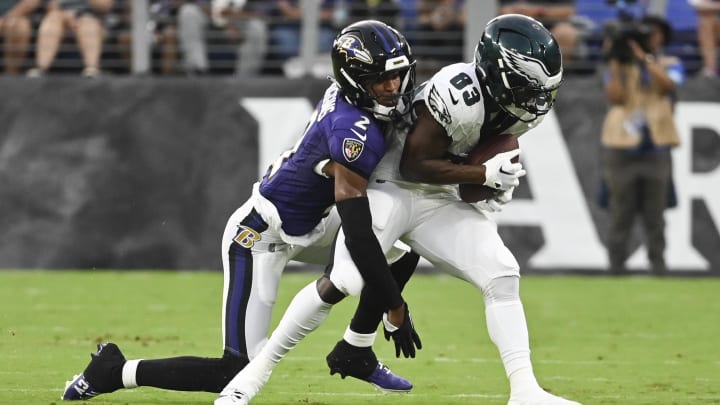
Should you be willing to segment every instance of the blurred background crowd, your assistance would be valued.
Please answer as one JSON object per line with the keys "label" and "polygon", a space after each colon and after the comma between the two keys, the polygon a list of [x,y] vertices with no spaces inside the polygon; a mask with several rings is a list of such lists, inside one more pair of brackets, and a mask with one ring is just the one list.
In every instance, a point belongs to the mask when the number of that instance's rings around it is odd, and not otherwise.
{"label": "blurred background crowd", "polygon": [[0,0],[0,52],[3,73],[40,77],[47,74],[81,74],[89,78],[103,74],[206,75],[231,75],[246,76],[271,75],[324,77],[329,71],[327,53],[338,29],[355,20],[373,18],[389,23],[405,34],[419,60],[420,75],[433,73],[438,67],[453,61],[469,60],[485,22],[495,14],[520,13],[536,17],[551,29],[561,44],[567,72],[573,74],[595,73],[597,64],[603,61],[603,41],[608,37],[608,25],[625,21],[631,31],[633,20],[649,14],[666,18],[672,26],[673,34],[666,51],[682,59],[689,74],[717,78],[718,17],[720,2],[711,0],[646,0],[624,1],[581,0],[531,1],[497,0],[468,1],[462,0]]}

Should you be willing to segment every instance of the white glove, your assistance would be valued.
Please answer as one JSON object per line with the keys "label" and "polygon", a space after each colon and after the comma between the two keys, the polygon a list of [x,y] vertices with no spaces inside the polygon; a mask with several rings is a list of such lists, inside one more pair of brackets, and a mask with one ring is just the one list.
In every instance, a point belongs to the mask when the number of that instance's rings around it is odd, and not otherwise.
{"label": "white glove", "polygon": [[486,169],[484,185],[500,190],[506,190],[519,185],[519,178],[525,175],[526,171],[522,167],[521,163],[514,163],[510,160],[520,155],[520,149],[516,149],[511,151],[499,153],[492,158],[483,163]]}
{"label": "white glove", "polygon": [[504,205],[508,203],[512,200],[512,195],[515,187],[512,187],[507,190],[499,192],[492,198],[472,203],[473,207],[479,210],[493,213],[502,211]]}

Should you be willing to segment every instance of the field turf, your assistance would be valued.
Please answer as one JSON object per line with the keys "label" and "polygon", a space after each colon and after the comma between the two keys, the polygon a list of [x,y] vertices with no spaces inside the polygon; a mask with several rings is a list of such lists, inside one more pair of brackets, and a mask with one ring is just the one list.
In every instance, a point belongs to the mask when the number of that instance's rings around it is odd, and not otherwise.
{"label": "field turf", "polygon": [[[531,335],[532,354],[538,379],[546,389],[587,404],[720,404],[720,280],[705,278],[665,278],[638,277],[618,278],[567,276],[527,276],[521,287]],[[0,404],[54,404],[59,402],[65,380],[84,369],[97,341],[117,342],[128,358],[152,358],[182,355],[218,356],[221,352],[220,317],[222,274],[210,272],[0,271]],[[501,362],[486,332],[481,295],[470,286],[446,276],[418,275],[409,283],[406,296],[424,346],[416,359],[394,359],[394,347],[379,336],[375,346],[378,356],[400,374],[412,380],[416,388],[408,395],[381,395],[365,382],[329,376],[324,357],[343,332],[357,301],[349,298],[335,307],[327,322],[298,346],[277,368],[269,383],[253,403],[258,405],[323,404],[410,404],[415,405],[506,404],[508,389]],[[176,393],[151,388],[118,391],[92,399],[89,404],[212,404],[214,393]],[[274,318],[275,323],[294,293],[318,274],[289,272],[284,276]]]}

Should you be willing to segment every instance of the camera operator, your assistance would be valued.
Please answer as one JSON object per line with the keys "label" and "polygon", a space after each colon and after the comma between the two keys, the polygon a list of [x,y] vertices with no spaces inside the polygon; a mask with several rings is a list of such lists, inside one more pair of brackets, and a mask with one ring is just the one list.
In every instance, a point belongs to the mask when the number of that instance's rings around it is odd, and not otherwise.
{"label": "camera operator", "polygon": [[[630,30],[623,30],[635,34],[610,37],[606,40],[608,64],[604,79],[604,89],[610,105],[604,121],[601,141],[603,145],[603,180],[607,188],[609,223],[607,246],[612,274],[626,273],[625,262],[628,256],[628,244],[635,216],[639,214],[643,226],[651,269],[654,274],[661,275],[667,271],[664,258],[665,242],[664,209],[674,204],[671,167],[671,148],[679,145],[679,139],[673,116],[673,110],[677,89],[684,80],[685,74],[683,64],[678,58],[662,54],[662,48],[670,42],[671,27],[664,19],[647,15]],[[626,40],[627,54],[617,51],[620,39]]]}

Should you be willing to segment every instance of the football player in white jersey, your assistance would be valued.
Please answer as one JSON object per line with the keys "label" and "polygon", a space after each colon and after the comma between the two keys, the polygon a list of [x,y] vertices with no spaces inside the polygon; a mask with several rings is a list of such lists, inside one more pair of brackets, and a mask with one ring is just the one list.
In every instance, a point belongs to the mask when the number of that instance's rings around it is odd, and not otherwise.
{"label": "football player in white jersey", "polygon": [[[410,130],[397,129],[384,157],[373,176],[368,192],[373,220],[373,228],[384,251],[388,251],[396,240],[401,240],[439,269],[467,281],[480,289],[484,297],[488,334],[499,351],[510,385],[509,405],[579,405],[575,402],[545,392],[536,380],[531,362],[528,331],[519,292],[519,264],[498,235],[496,223],[478,207],[458,199],[457,185],[463,183],[485,184],[499,190],[491,206],[495,208],[511,199],[513,189],[525,173],[521,163],[512,163],[519,150],[501,153],[481,165],[459,165],[454,162],[466,155],[479,140],[502,134],[520,136],[538,124],[552,107],[562,80],[562,59],[556,40],[540,23],[529,17],[518,15],[503,15],[489,22],[477,46],[474,62],[449,65],[438,72],[419,90],[414,103],[414,122]],[[332,306],[319,300],[315,289],[305,288],[296,295],[269,341],[254,360],[235,377],[216,400],[216,404],[246,404],[268,380],[273,367],[309,330],[299,330],[298,325],[319,324]],[[337,240],[330,280],[335,288],[347,296],[360,293],[363,281],[346,246],[346,236],[341,232]]]}

